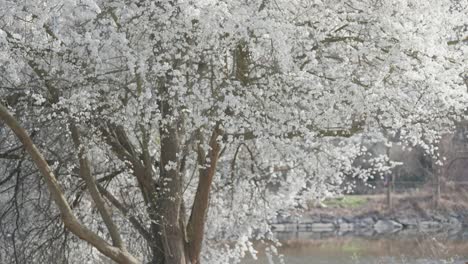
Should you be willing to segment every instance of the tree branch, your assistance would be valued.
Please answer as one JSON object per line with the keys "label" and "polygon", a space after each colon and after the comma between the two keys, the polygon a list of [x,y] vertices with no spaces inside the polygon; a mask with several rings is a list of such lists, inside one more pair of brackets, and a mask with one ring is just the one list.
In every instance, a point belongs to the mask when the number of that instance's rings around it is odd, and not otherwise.
{"label": "tree branch", "polygon": [[220,123],[218,123],[213,130],[209,144],[210,148],[206,157],[203,150],[199,146],[198,155],[198,164],[201,168],[199,170],[199,180],[188,224],[187,225],[188,250],[191,263],[198,264],[203,240],[204,230],[204,226],[209,203],[209,198],[212,182],[216,169],[218,159],[221,148],[219,141],[219,139],[224,133],[220,127]]}
{"label": "tree branch", "polygon": [[110,213],[107,209],[104,201],[100,194],[95,181],[91,173],[91,168],[87,156],[85,148],[81,142],[80,134],[78,128],[73,121],[70,124],[70,128],[74,145],[78,152],[78,156],[80,167],[80,175],[85,182],[88,190],[108,230],[113,242],[113,245],[124,250],[126,250],[117,227],[114,222]]}
{"label": "tree branch", "polygon": [[152,238],[151,234],[145,229],[138,219],[134,216],[129,216],[129,211],[124,205],[120,203],[114,195],[108,191],[102,186],[99,184],[97,184],[97,187],[102,195],[108,199],[125,217],[127,217],[130,222],[135,228],[142,236],[145,239],[149,242],[151,242]]}
{"label": "tree branch", "polygon": [[52,198],[59,209],[62,220],[66,228],[74,234],[92,245],[103,254],[110,258],[118,263],[127,264],[135,264],[140,263],[138,260],[127,252],[109,244],[95,233],[81,224],[73,213],[55,176],[42,154],[37,148],[26,131],[10,113],[4,105],[0,103],[0,119],[14,132],[25,148],[31,157],[41,173],[45,181]]}

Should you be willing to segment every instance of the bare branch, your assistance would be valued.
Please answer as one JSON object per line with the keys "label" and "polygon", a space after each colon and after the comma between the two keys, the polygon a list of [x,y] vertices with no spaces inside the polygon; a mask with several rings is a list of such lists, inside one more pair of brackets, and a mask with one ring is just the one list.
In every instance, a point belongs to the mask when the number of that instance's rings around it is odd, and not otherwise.
{"label": "bare branch", "polygon": [[73,213],[55,176],[42,154],[37,148],[26,131],[10,113],[4,105],[0,103],[0,119],[14,132],[36,164],[46,183],[52,198],[59,209],[63,223],[67,229],[80,238],[86,241],[92,245],[102,253],[118,263],[127,264],[141,263],[138,260],[127,252],[120,249],[109,244],[95,233],[81,224]]}
{"label": "bare branch", "polygon": [[103,187],[99,184],[97,184],[97,187],[102,195],[108,199],[119,211],[121,211],[124,216],[127,217],[130,222],[135,228],[147,241],[151,241],[152,238],[150,234],[143,226],[138,219],[134,216],[129,215],[129,211],[123,204],[118,201],[118,199]]}
{"label": "bare branch", "polygon": [[88,190],[108,230],[113,242],[113,245],[124,250],[125,248],[119,232],[115,224],[109,211],[108,211],[96,185],[96,182],[92,175],[90,166],[85,149],[81,142],[80,135],[78,128],[72,121],[70,127],[74,144],[78,151],[78,155],[80,167],[80,175],[85,182]]}

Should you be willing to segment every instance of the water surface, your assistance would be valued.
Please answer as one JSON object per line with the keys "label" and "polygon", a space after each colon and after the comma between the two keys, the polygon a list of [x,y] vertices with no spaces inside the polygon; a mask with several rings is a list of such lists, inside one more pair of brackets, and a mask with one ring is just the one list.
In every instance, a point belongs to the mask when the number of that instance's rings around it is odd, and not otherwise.
{"label": "water surface", "polygon": [[[448,263],[465,264],[468,260],[468,230],[455,233],[423,234],[419,233],[400,233],[366,237],[322,235],[317,237],[317,233],[302,232],[298,233],[279,233],[278,237],[282,240],[283,246],[279,248],[279,253],[284,255],[283,259],[286,264],[407,264],[443,264]],[[245,259],[241,264],[260,264],[281,263],[280,259],[276,256],[272,258],[273,262],[269,261],[263,249],[259,246],[259,255],[257,261],[250,257]]]}

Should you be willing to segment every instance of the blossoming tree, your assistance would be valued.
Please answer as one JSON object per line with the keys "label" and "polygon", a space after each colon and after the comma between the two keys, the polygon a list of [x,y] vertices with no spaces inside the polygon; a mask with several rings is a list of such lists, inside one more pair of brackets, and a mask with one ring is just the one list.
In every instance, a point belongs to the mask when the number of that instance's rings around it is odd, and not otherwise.
{"label": "blossoming tree", "polygon": [[[0,93],[1,97],[0,118],[6,126],[1,127],[0,156],[6,178],[0,178],[3,239],[13,242],[0,250],[10,260],[44,263],[52,260],[61,263],[79,260],[94,263],[99,256],[94,249],[118,263],[234,263],[247,251],[254,252],[249,239],[274,239],[268,224],[278,210],[301,204],[307,199],[317,199],[341,191],[344,174],[360,175],[359,169],[352,168],[352,160],[361,153],[360,143],[363,136],[376,135],[382,130],[399,133],[405,141],[431,147],[443,130],[449,130],[464,112],[466,104],[466,21],[468,5],[460,1],[413,1],[332,0],[177,1],[26,0],[22,2],[3,0],[0,6]],[[41,249],[44,245],[62,245],[48,253]],[[90,247],[94,253],[85,256],[81,253]],[[81,239],[68,238],[68,231]],[[236,242],[226,247],[224,241]]]}

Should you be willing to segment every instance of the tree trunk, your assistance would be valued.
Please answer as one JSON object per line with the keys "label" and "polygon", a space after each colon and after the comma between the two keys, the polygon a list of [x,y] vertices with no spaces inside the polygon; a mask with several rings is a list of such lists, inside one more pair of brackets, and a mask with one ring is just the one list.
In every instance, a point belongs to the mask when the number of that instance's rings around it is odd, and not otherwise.
{"label": "tree trunk", "polygon": [[[185,231],[185,227],[180,225],[184,212],[180,211],[183,197],[183,183],[181,174],[179,170],[180,164],[179,153],[180,155],[179,122],[178,118],[175,118],[174,112],[176,111],[170,103],[168,99],[159,101],[159,105],[163,120],[160,124],[159,132],[161,141],[160,146],[160,175],[158,185],[160,189],[156,191],[155,221],[152,225],[152,229],[155,242],[153,247],[156,251],[154,257],[154,263],[171,264],[187,264],[188,259],[185,255],[186,250]],[[167,80],[162,80],[160,90],[161,94],[168,94],[167,82],[170,78]]]}

